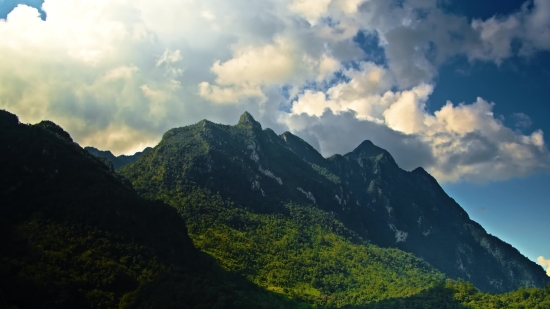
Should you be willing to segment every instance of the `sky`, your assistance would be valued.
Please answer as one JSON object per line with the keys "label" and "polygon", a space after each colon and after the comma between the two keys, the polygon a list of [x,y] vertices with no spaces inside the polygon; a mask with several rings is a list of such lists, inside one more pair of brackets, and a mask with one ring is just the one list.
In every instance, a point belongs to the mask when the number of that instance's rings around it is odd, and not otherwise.
{"label": "sky", "polygon": [[550,2],[546,0],[459,0],[166,0],[161,3],[150,0],[0,0],[0,107],[18,115],[22,122],[35,123],[48,118],[65,128],[79,144],[110,150],[116,154],[130,154],[156,144],[166,130],[206,120],[233,125],[244,111],[248,111],[264,126],[279,132],[290,131],[306,140],[325,156],[351,151],[366,138],[389,151],[404,170],[411,170],[422,165],[469,214],[490,233],[513,245],[529,258],[547,268],[550,264],[549,219],[550,155],[548,144],[550,105],[548,91],[550,87]]}

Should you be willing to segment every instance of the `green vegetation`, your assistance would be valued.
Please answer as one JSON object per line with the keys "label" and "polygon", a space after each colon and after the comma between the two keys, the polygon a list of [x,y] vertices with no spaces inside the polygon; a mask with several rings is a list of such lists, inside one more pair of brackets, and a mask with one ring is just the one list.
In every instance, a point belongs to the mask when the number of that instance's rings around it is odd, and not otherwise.
{"label": "green vegetation", "polygon": [[370,305],[364,308],[373,309],[409,309],[413,308],[430,309],[438,309],[442,308],[451,309],[546,309],[550,308],[550,285],[543,289],[529,289],[521,288],[517,291],[501,294],[481,293],[471,283],[459,280],[454,282],[449,280],[432,288],[410,297],[389,300],[376,303]]}
{"label": "green vegetation", "polygon": [[307,205],[286,204],[280,214],[259,214],[245,208],[240,207],[216,194],[190,183],[172,192],[165,192],[157,196],[176,207],[188,224],[189,234],[198,248],[215,258],[216,262],[227,271],[243,276],[258,286],[300,301],[314,308],[365,308],[369,309],[398,308],[421,308],[425,309],[454,308],[460,309],[511,308],[547,308],[550,300],[550,285],[545,289],[525,289],[503,294],[482,293],[469,282],[448,280],[424,262],[400,250],[380,248],[366,243],[358,236],[329,214]]}
{"label": "green vegetation", "polygon": [[341,181],[340,180],[337,176],[333,174],[325,168],[313,163],[310,163],[312,168],[318,173],[321,175],[322,175],[328,179],[330,181],[337,185],[339,185]]}
{"label": "green vegetation", "polygon": [[244,276],[252,282],[269,290],[321,307],[341,307],[345,305],[365,305],[372,301],[413,295],[440,282],[444,277],[426,263],[400,250],[394,249],[382,249],[373,245],[359,244],[361,239],[328,214],[313,207],[293,204],[284,205],[284,212],[275,214],[259,214],[238,207],[217,195],[190,185],[177,191],[162,195],[166,201],[176,207],[188,223],[189,233],[198,248],[214,257],[224,269]]}

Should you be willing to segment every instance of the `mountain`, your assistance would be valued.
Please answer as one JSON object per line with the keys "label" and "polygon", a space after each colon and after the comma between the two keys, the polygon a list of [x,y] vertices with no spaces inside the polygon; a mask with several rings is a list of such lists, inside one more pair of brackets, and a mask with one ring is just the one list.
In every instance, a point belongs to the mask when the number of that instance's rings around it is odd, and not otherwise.
{"label": "mountain", "polygon": [[175,209],[159,201],[149,201],[142,198],[101,160],[79,147],[63,129],[48,120],[35,125],[20,124],[16,116],[0,109],[0,235],[0,308],[288,308],[299,308],[301,304],[259,288],[241,277],[223,270],[207,255],[197,250],[188,235],[186,224]]}
{"label": "mountain", "polygon": [[[139,190],[149,200],[139,197],[124,177],[114,173],[110,162],[92,155],[73,142],[71,136],[53,122],[45,121],[35,125],[20,124],[16,116],[0,109],[0,226],[0,308],[261,308],[321,309],[342,308],[354,309],[413,308],[550,308],[550,284],[544,289],[522,289],[506,294],[489,294],[480,292],[469,282],[447,280],[427,263],[402,250],[372,245],[337,219],[337,214],[319,209],[309,192],[297,190],[312,203],[290,202],[264,203],[257,208],[238,203],[191,180],[179,178],[175,190],[163,185],[163,181],[152,180],[151,184],[160,186],[153,191]],[[191,135],[172,136],[182,145],[191,142],[190,152],[180,151],[173,159],[168,147],[155,155],[155,160],[177,162],[183,156],[196,158],[208,151],[190,137],[197,132],[192,130]],[[280,187],[282,179],[263,167],[266,177]],[[267,183],[260,186],[253,181],[254,192],[272,193]],[[248,138],[248,124],[232,132]],[[158,199],[169,200],[173,208]],[[333,180],[333,176],[324,171],[323,175]],[[140,171],[129,166],[127,172]],[[143,187],[147,182],[133,181]],[[155,168],[141,165],[146,171]],[[229,184],[237,179],[225,179]]]}
{"label": "mountain", "polygon": [[[268,198],[282,186],[280,180],[267,169],[261,169],[266,179],[247,179],[259,171],[257,166],[253,171],[239,169],[231,164],[250,160],[254,163],[261,160],[247,146],[259,144],[254,135],[262,131],[258,123],[246,122],[246,118],[237,126],[219,126],[204,120],[195,126],[170,130],[165,134],[162,142],[135,163],[122,168],[120,172],[131,180],[139,194],[151,200],[162,200],[174,206],[185,219],[193,242],[199,249],[213,257],[227,271],[239,274],[261,287],[321,308],[330,308],[354,305],[363,307],[373,302],[412,295],[439,284],[445,277],[425,262],[408,253],[395,249],[386,249],[367,243],[358,235],[344,226],[332,213],[320,209],[307,200],[286,201]],[[216,139],[215,146],[198,137],[204,134]],[[243,148],[231,136],[237,136],[248,141]],[[229,153],[210,153],[211,147],[221,147]],[[258,183],[264,180],[272,181],[273,186]],[[282,149],[298,161],[288,149]],[[278,137],[271,131],[269,137]],[[298,198],[304,194],[298,191]]]}
{"label": "mountain", "polygon": [[124,166],[132,163],[138,160],[141,155],[148,152],[153,148],[147,146],[143,151],[134,153],[133,155],[124,155],[116,156],[111,153],[111,151],[107,151],[99,150],[96,148],[88,146],[83,149],[97,157],[101,157],[106,159],[112,163],[114,169],[117,170]]}
{"label": "mountain", "polygon": [[[324,158],[314,148],[298,137],[288,132],[278,135],[270,129],[265,129],[246,111],[235,126],[217,124],[204,120],[194,125],[173,129],[165,133],[160,143],[134,163],[121,168],[120,172],[131,181],[138,193],[147,198],[160,199],[179,209],[188,224],[191,238],[200,249],[212,255],[228,269],[246,274],[250,280],[273,290],[283,289],[301,293],[297,283],[314,295],[334,295],[333,286],[312,275],[308,283],[292,279],[266,281],[265,276],[284,276],[284,263],[292,263],[287,259],[278,260],[281,264],[271,267],[273,273],[265,270],[271,266],[262,258],[243,260],[239,257],[243,251],[252,256],[261,256],[274,248],[285,250],[275,232],[303,233],[304,240],[297,240],[296,246],[313,241],[323,243],[323,233],[332,233],[355,246],[355,255],[376,248],[396,248],[411,253],[427,262],[450,278],[470,281],[482,291],[503,292],[525,287],[542,287],[550,281],[541,267],[526,258],[510,245],[489,234],[478,224],[470,219],[466,212],[444,192],[435,179],[420,167],[410,172],[400,169],[390,154],[366,140],[350,153]],[[318,258],[318,254],[302,248],[292,253],[301,258]],[[214,195],[219,207],[199,206],[213,204],[200,197]],[[296,215],[306,222],[295,222]],[[319,232],[307,230],[313,225]],[[257,242],[246,238],[258,237]],[[341,297],[348,300],[349,292]],[[312,296],[313,301],[319,301],[319,297]],[[363,282],[355,286],[369,286]],[[427,276],[423,284],[430,282]],[[223,238],[231,240],[224,244]]]}

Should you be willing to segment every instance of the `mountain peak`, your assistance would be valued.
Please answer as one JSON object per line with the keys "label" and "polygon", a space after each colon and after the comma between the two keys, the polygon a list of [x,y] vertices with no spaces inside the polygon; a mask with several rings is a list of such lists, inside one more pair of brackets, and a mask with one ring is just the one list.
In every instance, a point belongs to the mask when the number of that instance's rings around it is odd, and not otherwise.
{"label": "mountain peak", "polygon": [[5,110],[0,110],[0,127],[5,127],[16,126],[19,124],[19,120],[17,116]]}
{"label": "mountain peak", "polygon": [[414,173],[426,175],[430,175],[429,174],[423,167],[419,167],[415,168],[412,172]]}
{"label": "mountain peak", "polygon": [[387,152],[387,151],[375,145],[369,140],[365,140],[357,147],[352,151],[352,154],[358,157],[374,157]]}
{"label": "mountain peak", "polygon": [[361,159],[374,158],[378,161],[379,159],[382,162],[390,162],[395,165],[395,161],[389,152],[384,149],[379,147],[375,145],[369,140],[365,140],[357,147],[351,152],[345,155],[346,158],[351,159],[357,160]]}
{"label": "mountain peak", "polygon": [[261,124],[255,120],[251,114],[246,111],[240,116],[240,118],[238,124],[238,125],[242,125],[261,129]]}
{"label": "mountain peak", "polygon": [[44,120],[39,123],[35,125],[49,131],[55,134],[61,138],[69,142],[73,142],[73,140],[70,135],[69,133],[68,133],[62,128],[58,125],[51,121],[47,120]]}

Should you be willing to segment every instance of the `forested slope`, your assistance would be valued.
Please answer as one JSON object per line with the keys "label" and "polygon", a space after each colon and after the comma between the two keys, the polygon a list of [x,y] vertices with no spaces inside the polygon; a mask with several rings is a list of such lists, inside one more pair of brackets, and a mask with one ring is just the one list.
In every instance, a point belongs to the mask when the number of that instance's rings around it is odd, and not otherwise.
{"label": "forested slope", "polygon": [[[288,205],[293,204],[334,218],[350,233],[357,236],[354,244],[370,243],[385,248],[397,248],[413,254],[429,263],[450,278],[470,281],[483,291],[500,292],[515,290],[520,287],[543,287],[550,281],[542,268],[522,255],[514,248],[488,233],[478,224],[470,219],[467,213],[445,193],[434,178],[420,167],[410,172],[400,169],[389,153],[367,141],[348,154],[324,158],[306,142],[288,132],[277,136],[271,129],[264,129],[247,113],[243,113],[238,124],[233,126],[217,124],[204,120],[194,125],[173,129],[165,133],[160,143],[135,163],[122,168],[120,172],[129,179],[141,195],[161,200],[180,208],[177,198],[192,186],[217,194],[235,204],[229,207],[247,211],[252,214],[271,216],[288,214]],[[309,222],[303,222],[306,228]]]}

